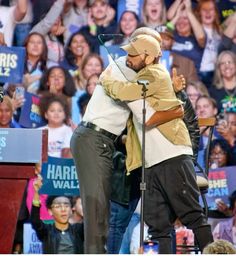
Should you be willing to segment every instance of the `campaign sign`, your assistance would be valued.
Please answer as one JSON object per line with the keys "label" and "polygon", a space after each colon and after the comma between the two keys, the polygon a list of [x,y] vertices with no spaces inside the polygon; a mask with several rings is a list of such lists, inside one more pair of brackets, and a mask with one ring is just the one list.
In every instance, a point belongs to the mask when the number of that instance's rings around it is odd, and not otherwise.
{"label": "campaign sign", "polygon": [[142,12],[143,0],[119,0],[118,3],[117,19],[118,23],[123,12],[127,10],[135,12],[138,16],[138,17],[142,17]]}
{"label": "campaign sign", "polygon": [[25,52],[25,48],[23,47],[10,47],[0,46],[0,82],[5,83],[22,83],[24,68]]}
{"label": "campaign sign", "polygon": [[236,166],[232,166],[228,167],[223,167],[215,169],[211,169],[209,172],[208,178],[209,184],[208,192],[206,195],[207,202],[210,210],[215,210],[217,209],[215,201],[217,199],[222,199],[227,205],[228,203],[228,198],[232,192],[236,189],[235,183],[236,177]]}
{"label": "campaign sign", "polygon": [[100,46],[100,56],[102,57],[104,64],[105,69],[113,58],[114,61],[115,60],[122,56],[126,56],[126,52],[122,49],[121,50],[120,45],[112,45],[110,46]]}
{"label": "campaign sign", "polygon": [[43,185],[39,192],[41,193],[39,194],[58,195],[63,195],[68,196],[79,195],[79,183],[77,174],[73,159],[62,158],[48,157],[48,161],[47,163],[43,163],[42,168]]}
{"label": "campaign sign", "polygon": [[39,240],[35,231],[30,223],[24,223],[23,234],[23,254],[41,254],[43,253],[42,248],[42,244],[40,240]]}
{"label": "campaign sign", "polygon": [[46,121],[42,118],[40,111],[39,105],[40,101],[40,98],[37,96],[28,92],[25,92],[25,100],[24,104],[21,109],[20,120],[19,118],[19,123],[22,127],[29,128],[35,128],[40,127],[46,125]]}

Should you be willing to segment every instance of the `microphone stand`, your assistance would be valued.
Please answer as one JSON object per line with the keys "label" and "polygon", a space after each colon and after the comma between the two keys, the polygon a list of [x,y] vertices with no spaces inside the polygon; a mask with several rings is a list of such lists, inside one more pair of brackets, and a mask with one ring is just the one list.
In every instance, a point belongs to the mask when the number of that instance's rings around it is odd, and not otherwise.
{"label": "microphone stand", "polygon": [[144,248],[143,247],[144,233],[144,194],[146,189],[145,174],[145,133],[146,129],[145,125],[146,121],[146,106],[145,102],[146,98],[146,92],[148,91],[147,86],[149,83],[149,81],[145,80],[138,80],[137,83],[142,86],[143,107],[142,112],[142,170],[140,187],[141,195],[141,200],[140,227],[140,249]]}

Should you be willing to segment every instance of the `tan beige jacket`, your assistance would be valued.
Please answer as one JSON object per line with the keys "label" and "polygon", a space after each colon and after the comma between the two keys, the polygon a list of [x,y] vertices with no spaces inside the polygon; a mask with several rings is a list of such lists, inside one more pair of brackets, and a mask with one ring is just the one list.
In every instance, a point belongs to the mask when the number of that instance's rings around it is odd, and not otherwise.
{"label": "tan beige jacket", "polygon": [[[162,64],[154,64],[146,67],[137,73],[137,77],[134,81],[126,82],[117,81],[105,75],[101,81],[106,91],[112,98],[124,101],[134,101],[142,98],[142,87],[135,82],[138,80],[148,80],[149,82],[147,94],[147,100],[152,107],[157,111],[168,110],[182,104],[182,103],[176,96],[172,86],[172,82],[169,74]],[[191,146],[191,143],[188,131],[182,119],[175,119],[157,127],[164,136],[173,144]],[[138,147],[136,142],[138,139],[133,126],[132,123],[128,122],[127,126],[128,128],[127,145],[127,170],[130,171],[140,166],[141,152],[140,146]]]}

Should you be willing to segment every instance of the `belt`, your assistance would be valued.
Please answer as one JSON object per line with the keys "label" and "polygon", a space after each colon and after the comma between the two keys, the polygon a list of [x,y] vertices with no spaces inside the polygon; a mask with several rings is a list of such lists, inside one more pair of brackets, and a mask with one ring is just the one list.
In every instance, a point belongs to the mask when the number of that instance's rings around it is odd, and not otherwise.
{"label": "belt", "polygon": [[91,129],[100,133],[113,140],[114,141],[116,140],[118,136],[114,134],[107,131],[108,130],[103,129],[96,125],[90,122],[88,122],[82,121],[81,124],[81,126]]}

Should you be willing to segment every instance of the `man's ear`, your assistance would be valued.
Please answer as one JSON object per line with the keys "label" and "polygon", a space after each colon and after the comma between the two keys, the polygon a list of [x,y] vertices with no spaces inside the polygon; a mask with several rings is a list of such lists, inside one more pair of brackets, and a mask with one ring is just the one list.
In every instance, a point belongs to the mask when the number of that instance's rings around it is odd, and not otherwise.
{"label": "man's ear", "polygon": [[50,209],[48,209],[49,215],[52,216],[53,216],[52,210]]}
{"label": "man's ear", "polygon": [[154,63],[155,58],[151,56],[146,56],[145,63],[147,65]]}

